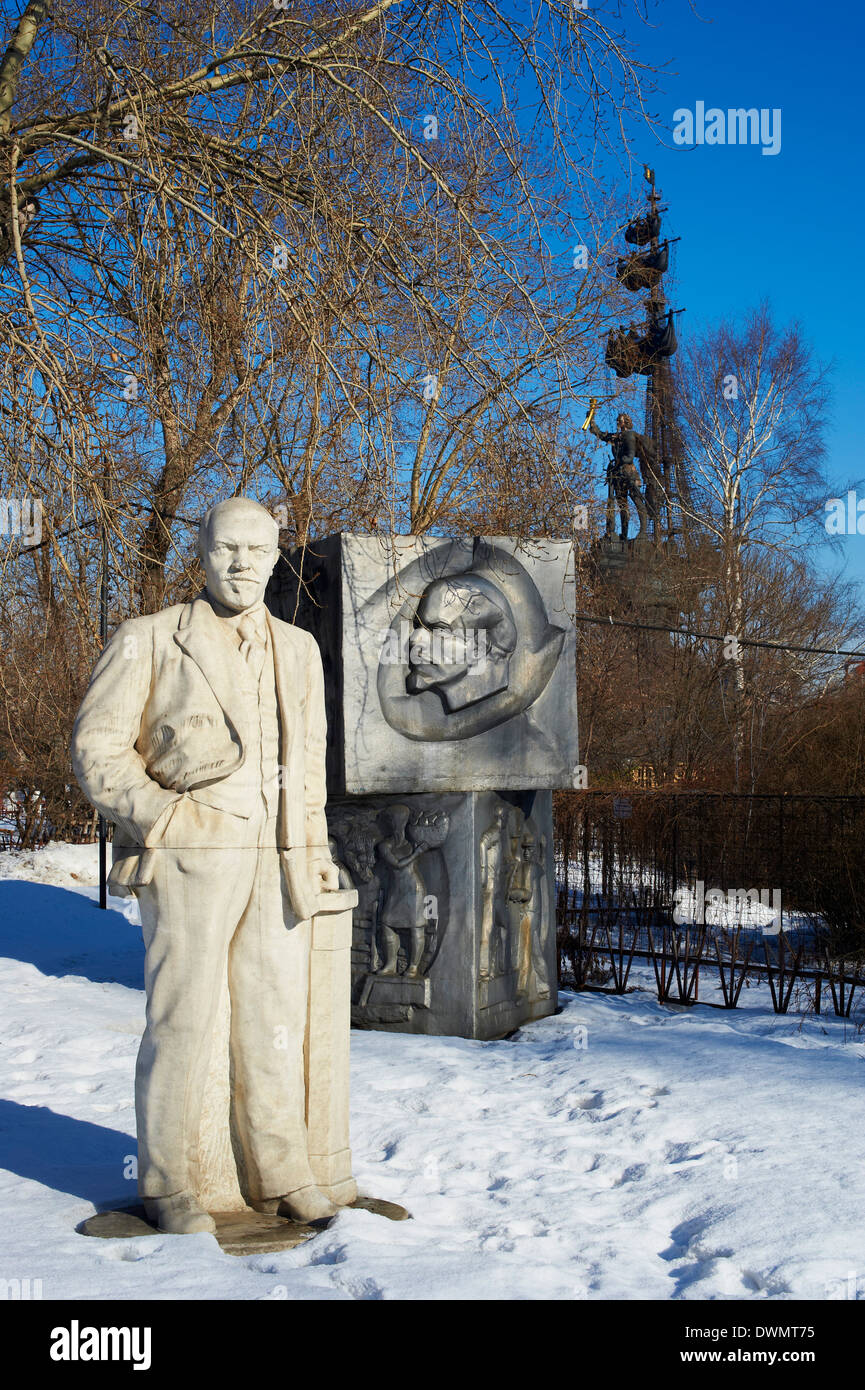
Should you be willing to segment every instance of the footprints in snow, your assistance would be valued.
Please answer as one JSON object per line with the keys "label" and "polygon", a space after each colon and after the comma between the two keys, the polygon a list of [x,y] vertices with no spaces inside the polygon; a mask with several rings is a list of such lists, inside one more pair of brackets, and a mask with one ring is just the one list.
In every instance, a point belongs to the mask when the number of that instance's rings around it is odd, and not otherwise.
{"label": "footprints in snow", "polygon": [[736,1263],[734,1250],[721,1246],[715,1248],[706,1240],[714,1223],[710,1215],[701,1215],[682,1222],[671,1230],[669,1248],[659,1251],[660,1258],[674,1265],[670,1275],[675,1284],[673,1298],[698,1296],[700,1283],[710,1281],[714,1297],[738,1298],[754,1296],[772,1299],[791,1294],[790,1285],[775,1271],[763,1273],[743,1268]]}

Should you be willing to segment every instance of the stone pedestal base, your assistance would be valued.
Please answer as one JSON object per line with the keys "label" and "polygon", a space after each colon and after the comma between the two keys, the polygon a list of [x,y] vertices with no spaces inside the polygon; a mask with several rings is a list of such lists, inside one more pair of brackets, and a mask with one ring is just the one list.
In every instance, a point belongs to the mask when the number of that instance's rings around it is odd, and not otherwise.
{"label": "stone pedestal base", "polygon": [[352,1022],[359,1027],[487,1039],[501,1037],[524,1022],[551,1014],[556,1008],[555,906],[551,792],[485,791],[339,798],[327,806],[335,857],[358,892],[352,943]]}
{"label": "stone pedestal base", "polygon": [[350,1040],[349,1013],[352,912],[357,896],[344,891],[327,896],[338,900],[334,910],[318,914],[313,921],[309,992],[309,1011],[306,1052],[307,1120],[310,1165],[319,1188],[334,1201],[345,1205],[357,1198],[357,1186],[353,1177],[351,1151],[349,1145],[349,1090]]}
{"label": "stone pedestal base", "polygon": [[[224,1252],[239,1256],[268,1253],[292,1248],[320,1234],[320,1228],[297,1223],[275,1215],[265,1215],[244,1207],[238,1210],[211,1213],[216,1226],[215,1238]],[[143,1205],[139,1205],[98,1213],[82,1221],[76,1228],[77,1234],[104,1239],[122,1239],[137,1238],[159,1234],[158,1229],[150,1224]],[[409,1212],[397,1203],[357,1195],[348,1205],[396,1221],[409,1219]]]}

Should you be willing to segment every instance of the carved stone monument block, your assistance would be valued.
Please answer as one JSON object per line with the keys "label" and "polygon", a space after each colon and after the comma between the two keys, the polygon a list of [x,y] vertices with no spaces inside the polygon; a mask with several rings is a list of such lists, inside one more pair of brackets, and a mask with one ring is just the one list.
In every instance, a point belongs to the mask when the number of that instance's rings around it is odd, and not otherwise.
{"label": "carved stone monument block", "polygon": [[500,538],[374,537],[340,534],[283,555],[265,599],[274,615],[312,631],[323,655],[328,731],[328,831],[343,885],[358,890],[352,941],[352,1019],[356,1026],[484,1038],[497,1037],[556,1008],[555,905],[551,789],[574,786],[578,759],[575,662],[573,549],[569,542]]}
{"label": "carved stone monument block", "polygon": [[330,795],[399,792],[572,787],[577,757],[573,549],[568,542],[503,538],[371,537],[340,533],[284,555],[268,588],[267,603],[274,615],[306,627],[317,638],[324,660],[329,737],[328,786]]}
{"label": "carved stone monument block", "polygon": [[305,1053],[306,1113],[310,1165],[318,1187],[337,1204],[348,1204],[357,1197],[349,1138],[349,1074],[350,1032],[344,1025],[351,980],[352,908],[356,906],[356,894],[343,890],[324,901],[328,911],[321,911],[313,918],[310,960],[309,1002]]}
{"label": "carved stone monument block", "polygon": [[344,799],[329,805],[328,816],[334,860],[359,892],[352,940],[352,1020],[355,1026],[488,1039],[505,1035],[523,1022],[554,1012],[557,1003],[551,793],[475,792]]}

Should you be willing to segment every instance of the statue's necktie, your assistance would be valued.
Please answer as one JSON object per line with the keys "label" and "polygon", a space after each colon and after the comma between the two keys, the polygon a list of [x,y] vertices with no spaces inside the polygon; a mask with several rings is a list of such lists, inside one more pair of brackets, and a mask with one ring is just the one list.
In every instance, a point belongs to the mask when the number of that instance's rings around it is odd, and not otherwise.
{"label": "statue's necktie", "polygon": [[246,613],[238,624],[238,632],[241,639],[240,651],[251,670],[257,683],[263,668],[265,657],[265,637],[255,617]]}

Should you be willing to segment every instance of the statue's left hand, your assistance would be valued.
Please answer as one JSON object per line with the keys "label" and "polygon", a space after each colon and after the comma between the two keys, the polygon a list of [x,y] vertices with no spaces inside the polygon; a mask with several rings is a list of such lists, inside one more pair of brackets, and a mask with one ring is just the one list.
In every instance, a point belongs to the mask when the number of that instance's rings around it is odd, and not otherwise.
{"label": "statue's left hand", "polygon": [[299,920],[308,920],[315,915],[319,897],[324,893],[339,889],[338,870],[332,859],[328,849],[317,847],[282,849],[283,862],[289,894],[295,914]]}
{"label": "statue's left hand", "polygon": [[309,853],[309,874],[313,889],[317,893],[339,890],[339,876],[337,867],[334,863],[328,850],[315,848],[310,848]]}
{"label": "statue's left hand", "polygon": [[288,891],[295,917],[302,921],[311,919],[315,914],[317,903],[317,895],[309,869],[306,851],[302,848],[282,849],[282,858]]}

